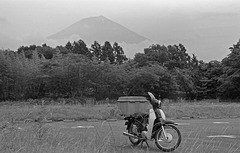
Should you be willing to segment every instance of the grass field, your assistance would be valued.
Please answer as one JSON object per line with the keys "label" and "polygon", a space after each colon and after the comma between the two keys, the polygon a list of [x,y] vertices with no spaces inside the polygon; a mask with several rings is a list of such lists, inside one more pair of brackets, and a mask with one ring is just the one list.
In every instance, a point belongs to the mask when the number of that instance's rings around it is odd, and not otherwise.
{"label": "grass field", "polygon": [[[113,153],[140,152],[159,152],[154,142],[150,142],[150,150],[144,146],[143,148],[131,146],[127,138],[121,134],[125,129],[123,120],[113,122],[109,122],[104,119],[117,118],[121,119],[120,112],[116,105],[111,104],[97,105],[48,105],[44,106],[40,105],[11,105],[7,104],[1,105],[0,110],[1,119],[0,120],[0,153],[76,153],[80,152],[87,153],[102,153],[109,152]],[[203,103],[164,103],[163,108],[169,118],[178,120],[179,122],[187,122],[191,125],[179,126],[183,139],[181,145],[175,152],[178,153],[236,153],[240,152],[240,131],[238,127],[240,126],[240,104],[234,103]],[[207,137],[213,135],[219,135],[221,134],[235,135],[236,139]],[[42,122],[46,120],[60,121],[64,119],[72,119],[80,121],[78,122],[58,122],[48,123]],[[230,124],[213,124],[213,121],[228,121]],[[86,122],[85,119],[101,119],[100,121],[94,122]],[[191,120],[179,120],[182,116],[192,118]],[[78,128],[83,125],[90,128]],[[201,119],[203,117],[211,119]],[[215,118],[223,118],[221,119],[213,119]],[[17,122],[19,121],[26,121],[24,122]]]}
{"label": "grass field", "polygon": [[[133,147],[130,143],[127,137],[123,136],[122,133],[125,129],[124,122],[123,120],[112,122],[105,121],[91,122],[82,121],[76,122],[69,122],[39,123],[35,122],[24,124],[14,124],[10,125],[6,128],[1,130],[0,152],[3,153],[77,153],[139,153],[152,152],[150,153],[162,152],[155,146],[154,142],[149,142],[150,148],[147,148],[145,144],[142,149],[140,146]],[[213,121],[225,121],[225,119],[207,119],[199,120],[193,119],[191,120],[175,120],[178,122],[188,122],[189,125],[178,126],[182,134],[182,142],[178,149],[173,152],[178,153],[238,153],[240,150],[240,119],[228,119],[230,124],[213,124]],[[221,138],[207,137],[214,135],[220,135],[218,134],[235,135],[236,139],[226,138]],[[85,129],[80,127],[85,126]]]}
{"label": "grass field", "polygon": [[[5,103],[0,105],[0,117],[1,115],[0,121],[4,120],[23,121],[36,121],[40,119],[57,121],[66,120],[75,120],[77,121],[89,119],[96,119],[103,120],[111,118],[122,119],[121,112],[115,104],[86,105],[65,105],[61,104],[47,105],[42,105],[19,103],[15,103],[11,105],[9,103]],[[167,117],[172,119],[189,118],[235,118],[240,117],[240,103],[213,103],[202,101],[204,102],[192,102],[186,103],[188,102],[178,103],[171,103],[167,102],[163,103],[163,109]]]}

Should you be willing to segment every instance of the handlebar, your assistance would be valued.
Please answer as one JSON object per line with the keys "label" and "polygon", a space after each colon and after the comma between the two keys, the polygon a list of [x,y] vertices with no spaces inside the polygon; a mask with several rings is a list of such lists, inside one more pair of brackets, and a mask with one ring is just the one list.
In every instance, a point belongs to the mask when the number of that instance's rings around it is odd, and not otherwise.
{"label": "handlebar", "polygon": [[148,92],[148,96],[149,95],[151,99],[150,102],[153,107],[157,106],[157,105],[161,107],[161,101],[156,99],[154,95],[150,92]]}
{"label": "handlebar", "polygon": [[150,92],[148,92],[149,97],[150,95],[151,100],[155,100],[156,99],[154,95]]}

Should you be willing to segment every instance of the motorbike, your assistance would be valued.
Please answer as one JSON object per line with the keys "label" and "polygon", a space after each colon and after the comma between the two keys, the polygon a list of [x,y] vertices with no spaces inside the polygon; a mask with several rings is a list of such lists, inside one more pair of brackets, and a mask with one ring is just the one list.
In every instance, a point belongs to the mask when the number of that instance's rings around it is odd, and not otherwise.
{"label": "motorbike", "polygon": [[166,116],[162,109],[162,103],[159,99],[158,101],[151,92],[147,92],[150,97],[150,102],[151,102],[155,100],[158,107],[157,108],[155,104],[151,103],[153,108],[150,109],[148,113],[136,113],[124,118],[125,122],[127,132],[123,132],[123,135],[127,136],[132,144],[136,146],[140,144],[141,142],[141,146],[142,148],[144,141],[147,145],[148,148],[149,146],[148,141],[155,141],[156,146],[161,150],[165,152],[169,152],[174,150],[180,145],[181,141],[181,134],[178,128],[175,126],[179,125],[173,121],[169,120],[166,120]]}

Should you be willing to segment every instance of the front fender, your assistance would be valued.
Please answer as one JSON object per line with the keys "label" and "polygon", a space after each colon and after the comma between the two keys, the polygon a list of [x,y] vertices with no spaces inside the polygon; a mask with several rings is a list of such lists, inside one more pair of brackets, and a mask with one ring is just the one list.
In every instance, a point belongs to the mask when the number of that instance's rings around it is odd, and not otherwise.
{"label": "front fender", "polygon": [[157,127],[161,127],[161,125],[167,125],[171,124],[174,125],[178,125],[178,124],[171,120],[164,120],[163,119],[155,121],[154,126],[155,127],[156,126]]}
{"label": "front fender", "polygon": [[170,124],[174,125],[178,125],[178,124],[171,120],[163,120],[163,125],[167,125]]}

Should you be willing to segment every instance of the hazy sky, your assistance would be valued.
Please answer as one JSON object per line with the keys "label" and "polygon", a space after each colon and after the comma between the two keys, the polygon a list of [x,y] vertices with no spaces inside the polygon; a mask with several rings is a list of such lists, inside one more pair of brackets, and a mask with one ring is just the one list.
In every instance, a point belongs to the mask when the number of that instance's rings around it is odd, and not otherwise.
{"label": "hazy sky", "polygon": [[[187,52],[191,54],[195,53],[199,59],[206,61],[215,59],[220,60],[229,54],[228,48],[237,42],[240,37],[240,0],[0,0],[0,34],[4,35],[0,37],[22,43],[21,45],[27,45],[30,43],[44,41],[45,37],[55,33],[84,18],[102,15],[148,38],[154,42],[159,44],[170,45],[181,43],[187,48]],[[0,46],[6,48],[12,47]]]}

